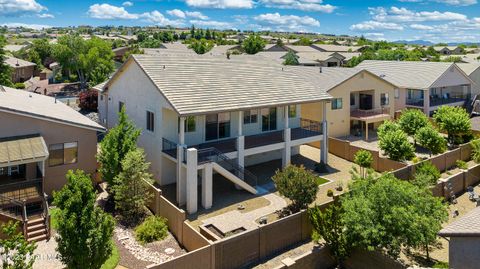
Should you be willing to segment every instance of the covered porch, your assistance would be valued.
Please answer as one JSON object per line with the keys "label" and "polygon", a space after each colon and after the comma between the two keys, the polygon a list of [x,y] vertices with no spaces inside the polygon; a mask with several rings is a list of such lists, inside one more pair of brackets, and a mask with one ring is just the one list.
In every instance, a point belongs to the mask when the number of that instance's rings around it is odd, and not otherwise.
{"label": "covered porch", "polygon": [[368,142],[369,138],[369,129],[374,129],[376,124],[380,124],[386,120],[391,119],[390,108],[386,107],[382,108],[366,110],[356,109],[350,112],[351,129],[352,135],[360,137],[364,137]]}
{"label": "covered porch", "polygon": [[406,106],[414,108],[421,108],[428,115],[443,105],[458,106],[462,106],[471,99],[472,95],[471,89],[471,85],[456,85],[458,86],[438,87],[427,89],[408,89],[406,97]]}

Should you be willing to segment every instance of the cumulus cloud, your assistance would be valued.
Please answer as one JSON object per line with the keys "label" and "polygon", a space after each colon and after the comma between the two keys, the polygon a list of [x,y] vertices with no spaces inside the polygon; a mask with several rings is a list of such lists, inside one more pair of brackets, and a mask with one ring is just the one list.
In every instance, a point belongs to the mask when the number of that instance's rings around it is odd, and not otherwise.
{"label": "cumulus cloud", "polygon": [[90,17],[98,19],[137,19],[139,18],[139,14],[133,14],[126,11],[124,7],[119,7],[103,3],[105,4],[95,4],[90,6],[88,11],[87,13]]}
{"label": "cumulus cloud", "polygon": [[329,4],[323,4],[323,0],[260,0],[260,4],[261,3],[268,7],[274,8],[289,9],[295,9],[305,11],[312,11],[328,13],[332,13],[337,7]]}
{"label": "cumulus cloud", "polygon": [[185,0],[186,4],[189,6],[203,8],[209,8],[230,9],[249,9],[253,8],[254,4],[253,0]]}
{"label": "cumulus cloud", "polygon": [[410,28],[417,30],[432,30],[435,29],[431,26],[422,24],[412,24],[411,23]]}
{"label": "cumulus cloud", "polygon": [[143,13],[139,15],[142,19],[148,22],[159,25],[163,25],[180,26],[184,25],[184,22],[180,20],[171,20],[166,18],[163,14],[156,10],[153,10],[155,11]]}
{"label": "cumulus cloud", "polygon": [[32,0],[0,0],[0,15],[9,16],[15,16],[22,15],[30,13],[39,13],[48,9],[37,2],[38,1]]}
{"label": "cumulus cloud", "polygon": [[466,20],[467,16],[463,14],[453,12],[425,11],[418,12],[410,10],[406,8],[391,7],[390,9],[386,9],[382,7],[378,7],[376,8],[369,8],[370,14],[374,20],[378,21],[389,22],[414,22],[437,21],[445,21]]}
{"label": "cumulus cloud", "polygon": [[458,6],[466,6],[473,5],[477,3],[477,0],[398,0],[401,2],[413,2],[417,3],[422,2],[434,2],[441,3],[449,5]]}
{"label": "cumulus cloud", "polygon": [[234,27],[231,23],[227,22],[218,21],[212,20],[190,20],[190,23],[196,26],[213,28],[218,29],[234,29]]}
{"label": "cumulus cloud", "polygon": [[186,17],[185,11],[184,13],[182,10],[176,9],[172,9],[174,10],[168,10],[167,13],[168,14],[172,16],[179,17],[177,18],[182,18],[182,19]]}
{"label": "cumulus cloud", "polygon": [[42,18],[54,18],[56,17],[52,14],[44,13],[42,14],[37,14],[37,17]]}
{"label": "cumulus cloud", "polygon": [[203,15],[201,12],[195,11],[183,11],[179,9],[174,9],[172,10],[168,10],[167,13],[168,14],[171,16],[177,17],[183,19],[187,18],[187,17],[204,20],[208,19],[208,16]]}
{"label": "cumulus cloud", "polygon": [[19,28],[21,27],[30,29],[39,30],[51,28],[53,27],[49,25],[34,24],[18,23],[1,23],[0,26],[4,26],[10,28]]}
{"label": "cumulus cloud", "polygon": [[392,23],[375,21],[366,21],[361,23],[355,24],[350,27],[351,30],[365,31],[386,30],[404,30],[403,26],[400,25],[396,23]]}
{"label": "cumulus cloud", "polygon": [[286,30],[303,31],[310,27],[319,27],[321,22],[311,17],[307,16],[285,15],[281,15],[278,13],[265,13],[254,17],[254,20],[264,29]]}
{"label": "cumulus cloud", "polygon": [[122,6],[129,7],[133,6],[133,3],[129,1],[126,1],[122,3]]}

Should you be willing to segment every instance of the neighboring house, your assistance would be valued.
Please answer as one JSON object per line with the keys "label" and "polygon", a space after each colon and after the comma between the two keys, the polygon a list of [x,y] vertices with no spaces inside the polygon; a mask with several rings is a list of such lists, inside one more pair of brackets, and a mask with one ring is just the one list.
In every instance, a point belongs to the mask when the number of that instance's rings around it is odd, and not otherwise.
{"label": "neighboring house", "polygon": [[[44,193],[50,196],[53,191],[61,189],[66,182],[65,176],[68,170],[83,169],[86,173],[94,175],[97,165],[95,156],[97,151],[97,132],[104,132],[104,128],[66,105],[51,97],[15,89],[0,86],[0,141],[0,197],[3,202],[0,205],[0,219],[11,218],[25,222],[25,213],[27,218],[37,218],[40,209],[46,210]],[[45,234],[27,233],[24,229],[25,234],[30,238],[40,239],[36,236],[45,236]],[[16,205],[25,205],[25,208],[16,208]]]}
{"label": "neighboring house", "polygon": [[300,52],[295,54],[298,56],[299,63],[300,65],[311,66],[335,67],[342,66],[345,58],[341,55],[337,53],[325,52],[321,52],[318,51],[314,52]]}
{"label": "neighboring house", "polygon": [[361,52],[367,47],[365,46],[345,46],[326,44],[314,44],[310,47],[312,47],[320,51],[329,52]]}
{"label": "neighboring house", "polygon": [[22,45],[6,45],[4,46],[4,50],[10,52],[17,52],[23,49],[25,49],[29,47],[31,45],[24,44],[20,44]]}
{"label": "neighboring house", "polygon": [[464,53],[464,49],[460,47],[456,46],[434,46],[433,49],[438,53],[444,55],[460,55]]}
{"label": "neighboring house", "polygon": [[112,51],[114,54],[114,60],[120,62],[124,59],[123,58],[127,52],[131,50],[131,48],[129,47],[119,47],[112,50]]}
{"label": "neighboring house", "polygon": [[308,103],[315,103],[324,110],[331,96],[324,91],[322,86],[305,79],[298,67],[282,66],[268,59],[260,61],[258,56],[227,57],[215,56],[198,56],[184,57],[180,55],[161,56],[145,55],[133,55],[105,85],[96,87],[100,88],[99,107],[100,117],[110,129],[117,123],[118,112],[124,106],[130,118],[142,131],[137,144],[144,148],[153,173],[159,185],[176,184],[176,200],[179,205],[185,205],[189,214],[197,211],[197,196],[198,176],[201,175],[201,200],[204,208],[212,207],[212,175],[214,171],[250,193],[256,193],[256,176],[247,171],[245,166],[281,159],[284,166],[290,163],[291,155],[298,154],[300,145],[317,142],[322,142],[321,162],[327,163],[328,149],[326,144],[327,130],[327,119],[323,117],[321,122],[300,118],[302,107]]}
{"label": "neighboring house", "polygon": [[12,73],[12,82],[14,83],[23,82],[35,76],[36,67],[35,63],[30,62],[20,59],[8,56],[6,56],[5,59],[5,63],[9,65],[13,70]]}
{"label": "neighboring house", "polygon": [[292,51],[296,53],[302,52],[305,53],[310,53],[319,52],[319,50],[311,46],[295,45],[284,45],[284,48],[290,51]]}
{"label": "neighboring house", "polygon": [[241,50],[241,46],[239,45],[216,45],[208,52],[207,53],[207,54],[214,55],[227,55],[227,52],[232,52],[230,51],[236,50],[240,51]]}
{"label": "neighboring house", "polygon": [[[385,120],[393,118],[394,114],[393,96],[396,86],[389,82],[368,71],[357,68],[321,68],[321,73],[318,68],[306,67],[297,67],[302,69],[303,78],[314,81],[325,91],[333,97],[333,98],[326,110],[328,119],[334,119],[329,122],[328,132],[330,137],[344,137],[351,134],[365,137],[368,140],[369,129],[375,129]],[[302,106],[301,117],[317,121],[323,116],[318,104],[307,104]]]}
{"label": "neighboring house", "polygon": [[464,106],[472,97],[472,86],[473,82],[455,63],[439,62],[390,61],[380,61],[368,60],[361,63],[357,67],[371,72],[398,87],[395,91],[394,98],[395,110],[399,111],[405,108],[415,108],[422,109],[424,113],[431,116],[435,110],[442,105],[459,106]]}
{"label": "neighboring house", "polygon": [[478,63],[457,63],[457,66],[460,67],[465,74],[469,76],[469,78],[475,83],[473,84],[472,85],[472,96],[480,94],[480,63],[476,62]]}
{"label": "neighboring house", "polygon": [[439,232],[440,236],[449,238],[449,268],[462,269],[467,269],[478,268],[480,264],[480,207],[476,207],[459,219],[446,227]]}

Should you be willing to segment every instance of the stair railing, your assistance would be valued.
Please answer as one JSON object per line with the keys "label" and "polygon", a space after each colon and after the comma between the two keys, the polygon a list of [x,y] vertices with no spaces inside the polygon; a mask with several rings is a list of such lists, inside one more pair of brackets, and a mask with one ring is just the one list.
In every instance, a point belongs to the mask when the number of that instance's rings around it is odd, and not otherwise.
{"label": "stair railing", "polygon": [[49,239],[51,235],[50,224],[51,218],[49,210],[48,199],[48,195],[45,193],[43,193],[42,200],[43,213],[42,213],[47,234],[47,239]]}

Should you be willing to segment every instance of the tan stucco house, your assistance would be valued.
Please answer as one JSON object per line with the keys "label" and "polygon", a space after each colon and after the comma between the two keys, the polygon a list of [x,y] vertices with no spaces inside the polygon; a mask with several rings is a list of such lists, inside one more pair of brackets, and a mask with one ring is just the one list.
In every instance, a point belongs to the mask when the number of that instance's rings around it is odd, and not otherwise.
{"label": "tan stucco house", "polygon": [[23,82],[35,76],[36,68],[36,64],[31,62],[9,56],[5,56],[5,63],[9,65],[12,69],[12,82],[16,83],[19,82]]}

